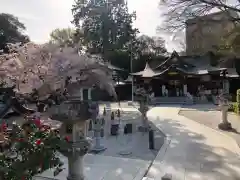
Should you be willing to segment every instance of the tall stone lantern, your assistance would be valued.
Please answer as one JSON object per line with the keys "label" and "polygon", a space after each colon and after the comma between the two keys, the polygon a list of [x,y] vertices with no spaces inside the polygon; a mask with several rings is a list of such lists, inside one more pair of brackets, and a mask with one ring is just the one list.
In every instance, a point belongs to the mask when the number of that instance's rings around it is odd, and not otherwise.
{"label": "tall stone lantern", "polygon": [[219,129],[224,130],[231,130],[232,128],[230,121],[229,123],[227,116],[228,118],[228,110],[229,106],[227,96],[228,98],[229,90],[228,81],[226,77],[227,73],[228,74],[226,69],[221,72],[221,75],[223,79],[223,92],[219,97],[219,105],[221,110],[222,116],[222,120],[220,124],[218,126]]}
{"label": "tall stone lantern", "polygon": [[228,110],[229,106],[227,98],[223,95],[222,94],[219,98],[219,104],[221,111],[221,122],[222,123],[218,124],[218,128],[222,130],[231,130],[232,128],[231,124],[228,120]]}
{"label": "tall stone lantern", "polygon": [[65,102],[51,110],[51,119],[59,121],[63,123],[59,131],[61,136],[66,138],[67,142],[61,145],[59,150],[62,154],[68,158],[68,173],[67,180],[84,180],[84,174],[83,161],[84,155],[88,152],[91,147],[91,142],[86,138],[87,126],[88,119],[91,117],[91,113],[89,111],[89,105],[87,101],[75,100],[70,100]]}
{"label": "tall stone lantern", "polygon": [[94,134],[95,142],[95,143],[92,149],[92,152],[98,153],[104,151],[106,148],[105,147],[101,145],[101,131],[102,121],[98,118],[99,110],[99,106],[97,102],[92,102],[90,105],[89,110],[91,113],[91,119],[93,123]]}
{"label": "tall stone lantern", "polygon": [[140,106],[139,109],[138,109],[141,114],[142,124],[139,128],[139,131],[146,132],[149,130],[149,126],[148,121],[147,114],[146,114],[149,109],[148,104],[149,106],[149,95],[147,91],[143,88],[140,88],[136,90],[136,98],[135,98],[139,103]]}

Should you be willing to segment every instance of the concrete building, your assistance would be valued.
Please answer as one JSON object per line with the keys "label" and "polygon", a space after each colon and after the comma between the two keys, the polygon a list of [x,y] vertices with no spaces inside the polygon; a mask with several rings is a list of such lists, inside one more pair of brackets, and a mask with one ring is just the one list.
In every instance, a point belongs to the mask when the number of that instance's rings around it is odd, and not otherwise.
{"label": "concrete building", "polygon": [[210,51],[214,52],[216,51],[216,47],[221,43],[222,39],[222,37],[227,35],[235,26],[233,19],[233,17],[238,17],[237,13],[233,12],[225,12],[221,11],[221,12],[214,13],[207,15],[187,20],[186,25],[186,54],[189,55],[202,55]]}

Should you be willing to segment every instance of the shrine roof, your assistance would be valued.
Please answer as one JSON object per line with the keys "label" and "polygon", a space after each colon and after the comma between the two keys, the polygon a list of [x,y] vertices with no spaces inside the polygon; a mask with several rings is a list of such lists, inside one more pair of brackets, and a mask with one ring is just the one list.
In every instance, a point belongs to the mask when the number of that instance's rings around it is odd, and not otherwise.
{"label": "shrine roof", "polygon": [[150,78],[161,74],[161,72],[156,71],[158,70],[153,70],[149,65],[147,62],[146,65],[143,71],[138,72],[134,73],[131,74],[134,76],[140,76],[144,78]]}
{"label": "shrine roof", "polygon": [[107,67],[112,70],[119,71],[126,71],[123,69],[118,67],[111,64],[108,64]]}
{"label": "shrine roof", "polygon": [[[138,76],[148,78],[158,76],[163,74],[168,71],[172,70],[176,70],[181,72],[185,74],[198,75],[205,75],[213,73],[217,73],[223,70],[227,69],[228,73],[227,77],[238,77],[238,75],[236,72],[235,68],[227,67],[225,63],[229,61],[228,60],[225,56],[225,59],[223,60],[215,66],[212,66],[211,64],[212,56],[211,52],[201,56],[179,56],[177,52],[175,50],[171,55],[163,61],[158,64],[158,65],[151,66],[149,66],[153,64],[146,63],[145,69],[142,71],[134,73],[131,75]],[[233,64],[231,63],[227,63],[231,65]]]}

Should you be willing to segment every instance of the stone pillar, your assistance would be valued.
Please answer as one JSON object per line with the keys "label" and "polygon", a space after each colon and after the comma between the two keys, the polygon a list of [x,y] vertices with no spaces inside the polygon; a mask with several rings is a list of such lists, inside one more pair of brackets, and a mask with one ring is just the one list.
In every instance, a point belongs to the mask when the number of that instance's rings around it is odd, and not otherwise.
{"label": "stone pillar", "polygon": [[101,127],[102,127],[100,119],[96,119],[92,122],[94,122],[94,135],[95,141],[94,146],[91,151],[97,153],[101,152],[107,149],[105,147],[101,145]]}
{"label": "stone pillar", "polygon": [[83,156],[79,156],[75,155],[77,156],[69,156],[68,159],[68,175],[67,180],[84,180],[84,174],[83,170],[84,172],[83,161]]}
{"label": "stone pillar", "polygon": [[88,120],[86,121],[86,125],[85,132],[84,133],[86,137],[89,137],[89,130],[88,132],[90,124],[90,120]]}
{"label": "stone pillar", "polygon": [[[73,125],[72,140],[72,142],[69,142],[71,147],[69,147],[66,152],[66,148],[65,151],[61,153],[63,153],[63,155],[67,156],[68,160],[68,173],[67,180],[83,180],[85,179],[84,174],[84,163],[83,161],[84,157],[87,153],[90,148],[91,145],[88,139],[86,139],[84,132],[86,127],[84,123],[81,124],[84,125],[79,129],[76,125]],[[64,148],[66,147],[61,147]]]}
{"label": "stone pillar", "polygon": [[222,119],[221,123],[218,126],[218,128],[222,130],[231,130],[232,128],[231,123],[229,123],[227,118],[228,112],[228,108],[229,108],[228,104],[227,99],[226,99],[223,97],[221,97],[220,100],[220,106],[222,115],[221,119]]}
{"label": "stone pillar", "polygon": [[162,85],[162,90],[161,88],[162,92],[162,96],[165,96],[165,88],[166,90],[165,85]]}
{"label": "stone pillar", "polygon": [[222,122],[226,124],[228,122],[227,117],[228,105],[222,105]]}
{"label": "stone pillar", "polygon": [[176,95],[177,97],[181,95],[180,92],[180,91],[177,87],[176,90]]}
{"label": "stone pillar", "polygon": [[94,102],[90,107],[89,111],[92,113],[92,117],[91,118],[93,122],[94,131],[94,135],[95,143],[91,151],[97,153],[101,152],[102,151],[106,150],[106,148],[105,147],[101,145],[101,131],[102,125],[101,120],[97,118],[99,113],[99,108],[98,104]]}
{"label": "stone pillar", "polygon": [[224,81],[223,79],[223,93],[225,94],[229,94],[229,80],[225,79]]}
{"label": "stone pillar", "polygon": [[142,132],[147,132],[148,130],[148,119],[146,115],[147,111],[148,111],[148,107],[146,103],[144,101],[140,101],[140,106],[139,110],[141,114],[141,118],[142,124],[143,125],[139,126],[139,131]]}
{"label": "stone pillar", "polygon": [[80,100],[83,101],[83,89],[81,87],[80,92]]}
{"label": "stone pillar", "polygon": [[88,88],[88,100],[92,100],[92,93],[91,95],[92,89],[90,88]]}
{"label": "stone pillar", "polygon": [[188,91],[187,90],[187,86],[188,85],[184,84],[183,89],[183,95],[186,95]]}

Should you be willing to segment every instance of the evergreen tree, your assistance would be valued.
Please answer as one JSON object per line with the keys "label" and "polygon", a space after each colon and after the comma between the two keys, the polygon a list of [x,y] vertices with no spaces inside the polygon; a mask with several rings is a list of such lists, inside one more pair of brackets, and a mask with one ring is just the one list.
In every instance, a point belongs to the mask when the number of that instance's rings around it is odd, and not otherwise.
{"label": "evergreen tree", "polygon": [[84,38],[84,44],[86,45],[88,52],[93,53],[99,54],[99,53],[103,56],[104,60],[108,60],[110,52],[121,49],[128,49],[130,44],[135,38],[138,30],[132,27],[133,20],[137,17],[135,13],[129,13],[127,5],[124,0],[76,0],[72,10],[74,18],[73,22],[76,27],[83,30]]}

